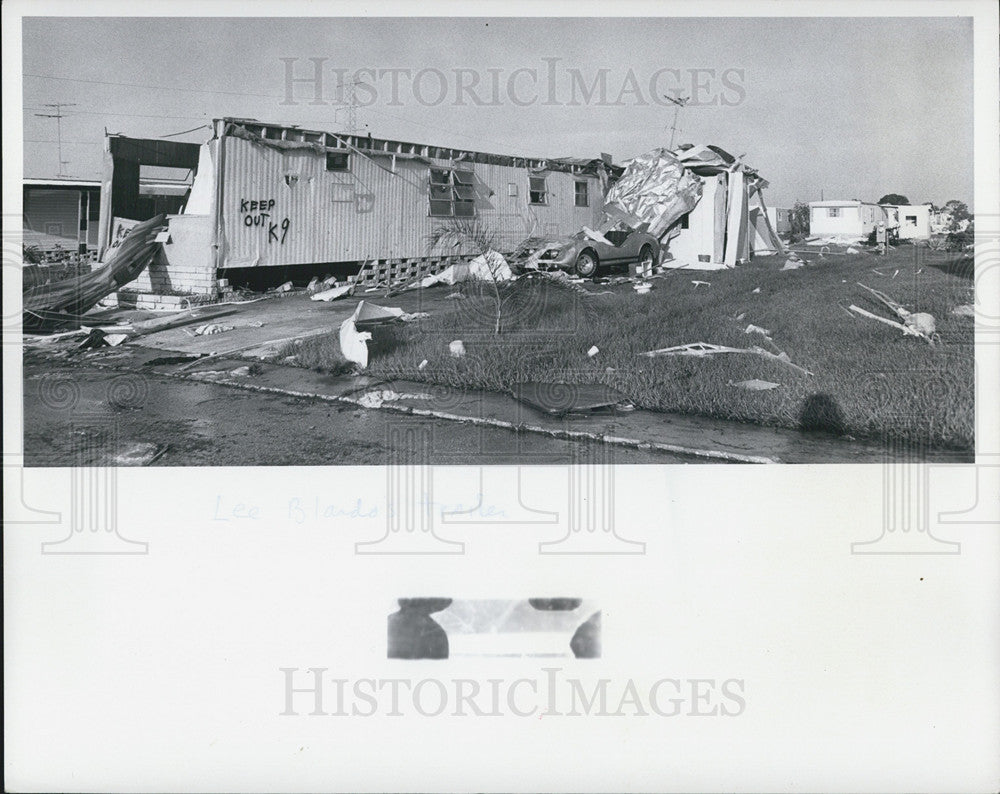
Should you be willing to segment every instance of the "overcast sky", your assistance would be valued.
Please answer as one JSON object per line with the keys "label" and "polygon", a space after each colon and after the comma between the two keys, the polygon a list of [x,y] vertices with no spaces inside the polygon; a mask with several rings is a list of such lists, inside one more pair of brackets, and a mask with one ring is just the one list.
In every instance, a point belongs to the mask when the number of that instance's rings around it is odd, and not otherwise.
{"label": "overcast sky", "polygon": [[[836,19],[279,19],[36,18],[24,20],[25,177],[57,175],[56,120],[36,117],[46,103],[76,103],[62,111],[64,173],[85,179],[99,176],[103,130],[152,138],[192,128],[222,115],[243,116],[335,131],[344,129],[351,115],[339,105],[338,79],[356,83],[357,127],[376,136],[528,156],[594,156],[608,151],[617,162],[670,142],[674,108],[663,95],[693,97],[679,116],[676,143],[711,143],[742,155],[770,181],[769,202],[778,207],[825,197],[875,200],[889,192],[903,193],[914,203],[959,199],[972,205],[972,23],[963,18]],[[296,77],[312,77],[318,62],[322,73],[321,104],[315,104],[315,83],[294,83],[288,106],[287,62]],[[205,129],[173,139],[203,142]]]}

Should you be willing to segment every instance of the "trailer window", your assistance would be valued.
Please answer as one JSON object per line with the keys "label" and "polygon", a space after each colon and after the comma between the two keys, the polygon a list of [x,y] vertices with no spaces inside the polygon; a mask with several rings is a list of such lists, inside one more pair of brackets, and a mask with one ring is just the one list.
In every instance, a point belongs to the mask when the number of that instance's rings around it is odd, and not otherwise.
{"label": "trailer window", "polygon": [[326,157],[326,171],[344,171],[349,169],[349,153],[345,152],[327,152]]}
{"label": "trailer window", "polygon": [[547,196],[545,176],[535,177],[533,176],[529,178],[529,204],[543,205],[547,204]]}
{"label": "trailer window", "polygon": [[434,217],[471,217],[475,215],[474,204],[475,192],[473,171],[464,169],[430,168],[430,215]]}
{"label": "trailer window", "polygon": [[575,183],[575,207],[589,207],[588,185],[587,181],[579,181]]}
{"label": "trailer window", "polygon": [[840,208],[832,207],[833,208],[828,208],[827,213],[828,217],[840,217]]}

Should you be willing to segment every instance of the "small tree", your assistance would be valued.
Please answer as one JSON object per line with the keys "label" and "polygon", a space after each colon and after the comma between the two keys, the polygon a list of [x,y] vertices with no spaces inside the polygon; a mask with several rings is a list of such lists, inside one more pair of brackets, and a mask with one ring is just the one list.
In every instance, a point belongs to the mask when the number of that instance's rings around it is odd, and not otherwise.
{"label": "small tree", "polygon": [[792,242],[797,242],[809,236],[810,228],[810,209],[808,204],[797,200],[794,204],[790,214],[791,231],[790,235]]}
{"label": "small tree", "polygon": [[881,205],[905,206],[910,204],[909,199],[901,194],[891,193],[883,196],[877,203]]}
{"label": "small tree", "polygon": [[440,226],[434,229],[429,236],[430,248],[438,246],[457,248],[462,246],[473,249],[475,256],[481,256],[486,264],[487,278],[478,280],[479,285],[484,285],[493,305],[494,335],[501,335],[504,323],[504,310],[514,295],[513,280],[510,276],[510,267],[499,251],[499,236],[497,232],[485,226],[477,219],[471,220],[456,220],[449,224]]}

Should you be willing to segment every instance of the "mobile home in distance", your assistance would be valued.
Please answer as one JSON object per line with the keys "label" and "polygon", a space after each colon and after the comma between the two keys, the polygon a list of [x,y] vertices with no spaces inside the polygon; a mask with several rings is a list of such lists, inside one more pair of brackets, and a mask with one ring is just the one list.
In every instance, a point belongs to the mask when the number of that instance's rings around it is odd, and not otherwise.
{"label": "mobile home in distance", "polygon": [[768,207],[768,214],[772,227],[779,236],[786,237],[790,235],[792,230],[791,215],[791,209],[787,208],[782,208]]}
{"label": "mobile home in distance", "polygon": [[267,269],[283,280],[290,268],[311,269],[319,275],[329,266],[356,271],[363,263],[434,268],[470,251],[460,248],[431,248],[429,238],[436,227],[474,219],[498,235],[500,246],[508,252],[528,236],[564,235],[599,225],[611,166],[602,159],[528,158],[348,134],[306,130],[295,126],[235,118],[215,119],[212,138],[204,145],[108,136],[100,221],[100,248],[104,250],[123,221],[144,221],[137,201],[140,166],[191,168],[196,173],[182,211],[170,216],[162,256],[135,284],[139,290],[214,294],[222,275],[237,283],[251,273],[261,275]]}
{"label": "mobile home in distance", "polygon": [[854,241],[864,240],[874,231],[879,223],[888,223],[889,217],[886,209],[878,204],[854,199],[850,200],[831,200],[810,202],[810,237],[834,237]]}
{"label": "mobile home in distance", "polygon": [[893,205],[891,208],[894,212],[898,221],[898,238],[903,239],[927,240],[931,235],[931,205]]}

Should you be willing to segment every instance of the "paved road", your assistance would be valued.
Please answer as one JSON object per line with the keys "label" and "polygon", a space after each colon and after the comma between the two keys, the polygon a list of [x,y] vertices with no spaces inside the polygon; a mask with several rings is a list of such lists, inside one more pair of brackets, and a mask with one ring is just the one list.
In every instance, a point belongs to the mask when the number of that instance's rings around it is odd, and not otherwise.
{"label": "paved road", "polygon": [[[24,459],[27,466],[95,465],[136,444],[167,448],[152,466],[239,466],[419,463],[476,465],[563,464],[572,462],[574,446],[577,455],[611,451],[616,463],[666,463],[691,462],[665,453],[574,442],[486,427],[482,428],[316,400],[246,391],[216,384],[151,375],[143,377],[102,369],[83,362],[63,363],[27,355],[24,364]],[[91,443],[101,429],[113,428],[114,442]]]}

